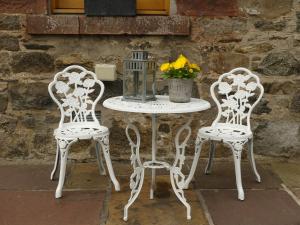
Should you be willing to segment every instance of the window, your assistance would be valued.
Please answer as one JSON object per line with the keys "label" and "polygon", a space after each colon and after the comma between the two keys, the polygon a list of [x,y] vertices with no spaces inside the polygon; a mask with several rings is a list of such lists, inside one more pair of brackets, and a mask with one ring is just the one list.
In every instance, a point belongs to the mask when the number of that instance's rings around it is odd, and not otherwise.
{"label": "window", "polygon": [[[144,14],[169,15],[169,8],[170,0],[136,0],[136,12],[141,15]],[[52,12],[55,13],[84,13],[84,0],[52,0]]]}
{"label": "window", "polygon": [[151,14],[168,15],[169,13],[169,0],[137,0],[136,2],[136,6],[137,14]]}
{"label": "window", "polygon": [[84,13],[84,0],[52,0],[52,12],[55,13]]}

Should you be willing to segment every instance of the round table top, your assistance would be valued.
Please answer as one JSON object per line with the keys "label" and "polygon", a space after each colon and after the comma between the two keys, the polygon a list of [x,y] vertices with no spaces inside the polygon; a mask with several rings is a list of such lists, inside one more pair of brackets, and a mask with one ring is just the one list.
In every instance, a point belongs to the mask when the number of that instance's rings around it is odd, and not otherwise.
{"label": "round table top", "polygon": [[153,114],[174,113],[188,113],[206,110],[211,107],[209,102],[204,100],[195,98],[191,98],[191,101],[187,103],[175,103],[169,101],[169,96],[161,95],[156,95],[157,100],[153,101],[149,101],[144,103],[141,102],[127,101],[122,100],[122,96],[113,97],[105,100],[103,103],[103,106],[110,109],[118,111],[128,112],[145,113]]}

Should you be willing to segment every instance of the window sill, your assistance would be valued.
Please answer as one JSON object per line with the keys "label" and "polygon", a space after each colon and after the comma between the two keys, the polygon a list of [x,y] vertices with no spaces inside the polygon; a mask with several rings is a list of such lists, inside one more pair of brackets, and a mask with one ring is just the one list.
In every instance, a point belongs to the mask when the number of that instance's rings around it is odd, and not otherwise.
{"label": "window sill", "polygon": [[146,16],[124,17],[87,17],[83,15],[53,15],[49,16],[45,15],[27,15],[27,32],[30,34],[71,34],[94,35],[98,34],[101,35],[185,35],[185,36],[190,34],[190,25],[189,18],[185,16]]}

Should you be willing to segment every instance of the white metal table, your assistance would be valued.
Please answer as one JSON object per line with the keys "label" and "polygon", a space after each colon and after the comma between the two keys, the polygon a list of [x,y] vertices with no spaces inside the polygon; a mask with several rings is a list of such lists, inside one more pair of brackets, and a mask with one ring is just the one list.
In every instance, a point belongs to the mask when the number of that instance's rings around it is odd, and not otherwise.
{"label": "white metal table", "polygon": [[[103,105],[107,108],[118,111],[136,113],[146,113],[152,115],[152,158],[150,161],[146,161],[142,163],[139,154],[141,138],[138,128],[127,119],[126,135],[129,141],[131,148],[131,163],[134,170],[130,177],[130,184],[131,194],[127,204],[124,208],[124,220],[126,221],[128,217],[128,209],[137,198],[141,190],[144,179],[144,171],[146,167],[152,169],[152,176],[150,194],[150,199],[153,199],[153,197],[155,186],[155,169],[165,168],[170,170],[170,178],[172,187],[177,197],[187,208],[187,219],[191,219],[191,211],[189,203],[186,200],[183,190],[185,187],[185,175],[181,172],[185,157],[185,150],[186,144],[191,134],[191,127],[190,129],[191,117],[178,131],[175,138],[176,154],[173,165],[163,161],[158,161],[156,158],[157,144],[157,122],[156,124],[157,114],[189,113],[206,110],[210,108],[210,102],[200,99],[192,98],[190,102],[186,103],[176,103],[170,102],[168,96],[156,95],[157,99],[154,101],[150,101],[145,103],[124,101],[122,100],[122,96],[114,97],[108,99],[104,101]],[[186,136],[183,142],[179,143],[179,138],[184,130],[188,131]],[[129,129],[133,130],[136,136],[136,142],[129,136]]]}

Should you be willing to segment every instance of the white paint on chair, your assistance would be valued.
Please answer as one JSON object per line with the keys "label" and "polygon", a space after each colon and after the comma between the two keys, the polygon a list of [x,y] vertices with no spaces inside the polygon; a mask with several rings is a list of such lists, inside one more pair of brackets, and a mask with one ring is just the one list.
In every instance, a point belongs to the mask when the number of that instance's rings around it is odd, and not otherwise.
{"label": "white paint on chair", "polygon": [[[240,200],[244,200],[244,194],[241,177],[241,156],[244,144],[248,143],[248,154],[251,165],[257,181],[258,182],[262,181],[256,169],[253,153],[253,135],[250,124],[250,117],[253,109],[261,99],[263,94],[264,90],[257,75],[244,68],[237,68],[220,76],[218,80],[212,84],[210,91],[213,99],[217,105],[218,109],[218,115],[210,127],[204,127],[199,129],[195,146],[195,155],[189,176],[186,180],[185,187],[187,188],[194,175],[201,150],[202,143],[206,141],[214,142],[216,141],[220,141],[228,145],[231,149],[233,154],[234,160],[236,178],[236,182],[238,193],[238,197]],[[208,164],[206,168],[206,174],[210,173],[215,149],[214,143],[212,143]]]}
{"label": "white paint on chair", "polygon": [[[93,139],[100,144],[108,169],[110,177],[117,191],[120,190],[120,187],[113,170],[110,158],[109,149],[109,131],[107,127],[101,126],[95,114],[95,109],[96,105],[102,96],[104,91],[104,86],[102,82],[96,78],[96,75],[92,72],[87,70],[80,66],[74,65],[66,68],[62,71],[56,74],[53,81],[49,84],[48,89],[50,95],[60,109],[61,117],[58,128],[54,132],[54,136],[57,142],[57,153],[54,167],[51,176],[51,180],[53,179],[59,162],[60,162],[60,167],[59,182],[56,190],[55,197],[59,199],[62,195],[62,189],[64,183],[68,152],[71,145],[81,139]],[[98,156],[102,155],[97,153]]]}

